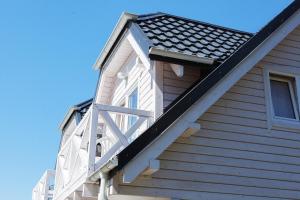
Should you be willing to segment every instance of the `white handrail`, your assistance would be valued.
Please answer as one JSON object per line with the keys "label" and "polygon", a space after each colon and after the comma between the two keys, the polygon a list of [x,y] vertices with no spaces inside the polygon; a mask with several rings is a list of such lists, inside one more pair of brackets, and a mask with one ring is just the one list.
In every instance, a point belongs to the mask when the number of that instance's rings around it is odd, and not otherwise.
{"label": "white handrail", "polygon": [[47,199],[52,197],[52,189],[50,188],[54,182],[54,178],[55,172],[54,170],[46,170],[45,172],[36,185],[33,189],[32,194],[32,200],[42,200]]}
{"label": "white handrail", "polygon": [[[132,140],[132,136],[136,133],[141,133],[141,126],[147,128],[150,122],[152,122],[153,113],[149,111],[112,106],[108,105],[92,104],[83,118],[64,144],[62,146],[58,154],[54,198],[56,200],[63,200],[72,192],[74,192],[79,185],[84,183],[90,175],[91,175],[104,163],[114,155],[127,146]],[[138,118],[136,122],[124,132],[120,130],[114,119],[115,115],[111,115],[110,113],[116,113],[127,116],[137,116]],[[102,145],[102,153],[101,157],[96,159],[97,129],[99,123],[104,123],[106,130],[102,135],[103,139],[99,140]],[[149,122],[144,126],[145,122]]]}

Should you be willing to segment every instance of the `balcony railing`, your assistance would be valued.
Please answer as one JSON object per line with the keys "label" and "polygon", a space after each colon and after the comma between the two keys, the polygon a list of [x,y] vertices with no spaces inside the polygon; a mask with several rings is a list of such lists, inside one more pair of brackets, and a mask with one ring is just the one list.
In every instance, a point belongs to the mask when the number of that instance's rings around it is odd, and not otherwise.
{"label": "balcony railing", "polygon": [[152,112],[142,110],[98,104],[92,104],[87,112],[71,135],[62,147],[57,158],[54,199],[57,200],[62,200],[67,198],[71,193],[80,188],[80,187],[87,179],[91,175],[98,169],[103,166],[106,162],[124,148],[152,123]]}
{"label": "balcony railing", "polygon": [[54,170],[46,170],[46,171],[38,182],[34,188],[32,192],[32,200],[45,200],[52,199],[53,195],[53,188],[55,172]]}

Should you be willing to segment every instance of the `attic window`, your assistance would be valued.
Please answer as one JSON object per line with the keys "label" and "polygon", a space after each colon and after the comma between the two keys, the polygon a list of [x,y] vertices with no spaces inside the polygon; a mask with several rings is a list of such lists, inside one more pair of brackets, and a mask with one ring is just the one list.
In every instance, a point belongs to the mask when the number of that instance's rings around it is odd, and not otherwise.
{"label": "attic window", "polygon": [[267,65],[264,70],[265,84],[265,91],[267,107],[268,127],[270,129],[274,127],[287,129],[300,130],[300,118],[299,114],[300,108],[300,75],[299,71],[289,67],[285,68],[275,65]]}
{"label": "attic window", "polygon": [[282,76],[273,74],[270,74],[270,84],[272,103],[273,109],[273,113],[274,117],[280,118],[291,119],[299,120],[299,116],[296,96],[295,89],[295,78],[293,77]]}

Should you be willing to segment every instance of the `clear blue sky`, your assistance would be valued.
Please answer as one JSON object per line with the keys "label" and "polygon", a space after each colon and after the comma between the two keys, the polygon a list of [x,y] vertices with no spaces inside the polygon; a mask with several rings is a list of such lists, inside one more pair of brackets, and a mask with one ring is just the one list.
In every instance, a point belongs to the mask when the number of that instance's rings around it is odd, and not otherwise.
{"label": "clear blue sky", "polygon": [[92,66],[120,15],[124,11],[142,14],[160,11],[243,30],[252,32],[256,32],[272,18],[291,2],[290,0],[234,0],[227,1],[221,0],[177,0],[127,1],[123,0],[105,1],[52,0],[2,1],[0,3],[0,100],[1,106],[0,113],[0,132],[1,136],[0,155],[1,160],[0,171],[0,182],[1,200],[24,200],[31,199],[31,190],[46,168],[54,168],[60,135],[58,126],[70,106],[93,96],[95,91],[98,72],[93,70]]}

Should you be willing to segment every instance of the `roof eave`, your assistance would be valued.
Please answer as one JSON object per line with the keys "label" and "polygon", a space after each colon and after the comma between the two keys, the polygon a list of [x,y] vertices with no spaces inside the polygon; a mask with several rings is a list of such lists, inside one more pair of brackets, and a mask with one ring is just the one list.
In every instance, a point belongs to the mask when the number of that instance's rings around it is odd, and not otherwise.
{"label": "roof eave", "polygon": [[60,125],[59,128],[62,134],[63,129],[67,123],[74,112],[78,110],[78,107],[74,106],[72,106],[68,111]]}
{"label": "roof eave", "polygon": [[117,39],[119,35],[129,20],[135,20],[139,17],[136,15],[124,12],[119,19],[113,31],[105,45],[98,57],[94,65],[94,69],[98,69],[102,67],[100,66],[103,66],[104,62],[110,51]]}
{"label": "roof eave", "polygon": [[213,65],[215,61],[215,59],[206,57],[200,57],[192,55],[188,55],[180,53],[174,52],[169,51],[156,48],[155,47],[151,47],[149,51],[149,55],[150,57],[154,55],[156,56],[160,56],[168,58],[172,58],[178,60],[188,61],[194,63],[200,63],[208,65]]}
{"label": "roof eave", "polygon": [[75,112],[92,103],[93,99],[92,97],[91,99],[89,99],[83,102],[73,106],[70,108],[64,118],[59,127],[60,130],[63,131],[63,129],[69,120],[70,118],[73,114]]}

